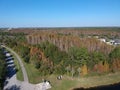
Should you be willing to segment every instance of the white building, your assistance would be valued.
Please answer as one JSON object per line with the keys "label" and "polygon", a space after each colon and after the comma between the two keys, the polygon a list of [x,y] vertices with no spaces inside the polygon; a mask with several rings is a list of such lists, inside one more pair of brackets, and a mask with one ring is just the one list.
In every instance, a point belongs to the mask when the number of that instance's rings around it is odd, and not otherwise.
{"label": "white building", "polygon": [[114,42],[114,45],[120,45],[120,39],[116,39]]}
{"label": "white building", "polygon": [[106,42],[106,39],[102,38],[98,40],[102,41],[100,42]]}

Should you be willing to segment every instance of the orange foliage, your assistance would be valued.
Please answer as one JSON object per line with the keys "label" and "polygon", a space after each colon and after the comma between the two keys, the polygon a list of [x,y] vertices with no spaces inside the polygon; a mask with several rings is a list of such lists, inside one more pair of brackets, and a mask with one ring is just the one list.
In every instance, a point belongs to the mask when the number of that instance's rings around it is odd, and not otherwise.
{"label": "orange foliage", "polygon": [[109,69],[109,64],[106,62],[102,63],[104,62],[101,62],[97,64],[94,66],[94,71],[97,71],[99,73],[107,72],[111,69]]}
{"label": "orange foliage", "polygon": [[113,59],[112,68],[114,71],[119,70],[120,70],[120,60],[119,59],[115,59],[114,61]]}
{"label": "orange foliage", "polygon": [[87,65],[84,64],[81,69],[81,74],[84,75],[88,74],[88,70]]}
{"label": "orange foliage", "polygon": [[35,55],[37,55],[40,62],[41,60],[43,63],[44,64],[50,67],[53,66],[52,60],[51,62],[48,58],[46,58],[44,54],[39,48],[35,47],[31,47],[30,51],[30,55],[31,57]]}
{"label": "orange foliage", "polygon": [[109,70],[109,65],[106,61],[104,64],[104,72],[108,72],[110,69]]}
{"label": "orange foliage", "polygon": [[42,55],[40,49],[39,49],[35,47],[31,47],[30,52],[30,56],[38,55],[40,61],[42,59]]}

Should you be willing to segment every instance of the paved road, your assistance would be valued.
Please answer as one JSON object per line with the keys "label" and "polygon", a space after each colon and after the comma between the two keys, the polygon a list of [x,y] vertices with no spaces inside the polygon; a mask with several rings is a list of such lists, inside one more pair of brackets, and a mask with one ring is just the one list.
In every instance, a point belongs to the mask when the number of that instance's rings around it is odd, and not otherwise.
{"label": "paved road", "polygon": [[21,59],[16,52],[15,52],[11,49],[7,47],[3,46],[6,48],[15,55],[18,60],[23,73],[23,77],[25,82],[29,82],[28,79],[27,73]]}

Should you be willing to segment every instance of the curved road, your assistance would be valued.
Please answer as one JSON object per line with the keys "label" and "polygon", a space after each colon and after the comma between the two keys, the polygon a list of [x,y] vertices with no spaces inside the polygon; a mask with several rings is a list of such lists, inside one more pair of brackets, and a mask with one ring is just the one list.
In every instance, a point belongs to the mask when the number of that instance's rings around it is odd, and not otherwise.
{"label": "curved road", "polygon": [[15,55],[19,62],[20,66],[22,70],[23,76],[25,82],[29,82],[28,78],[27,73],[21,59],[16,52],[15,52],[11,49],[5,46],[4,47],[6,48]]}
{"label": "curved road", "polygon": [[[4,47],[7,49],[16,56],[17,60],[18,60],[23,73],[24,81],[21,81],[17,80],[16,75],[16,74],[12,76],[8,81],[7,79],[8,83],[7,85],[4,85],[4,90],[44,90],[51,88],[51,86],[50,85],[46,85],[43,81],[43,83],[35,84],[30,84],[28,78],[27,73],[21,59],[18,54],[8,47],[3,45],[1,46]],[[43,88],[44,86],[44,89]]]}

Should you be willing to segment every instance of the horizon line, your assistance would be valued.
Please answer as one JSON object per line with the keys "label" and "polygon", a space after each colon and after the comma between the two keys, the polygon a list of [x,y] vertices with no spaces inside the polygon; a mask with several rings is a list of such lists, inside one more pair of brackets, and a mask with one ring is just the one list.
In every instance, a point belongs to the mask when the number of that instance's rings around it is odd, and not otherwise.
{"label": "horizon line", "polygon": [[31,26],[27,27],[29,26],[23,26],[25,27],[19,26],[21,27],[0,27],[1,28],[9,28],[13,29],[20,28],[120,28],[120,26],[63,26],[65,27],[60,26],[56,26],[52,27],[48,26],[44,27],[37,27]]}

